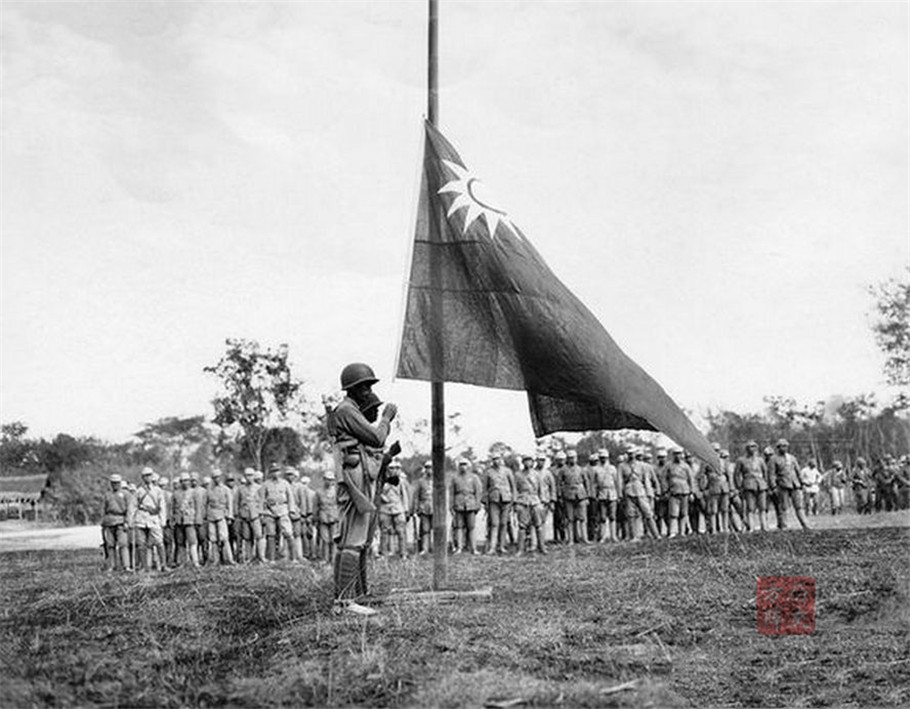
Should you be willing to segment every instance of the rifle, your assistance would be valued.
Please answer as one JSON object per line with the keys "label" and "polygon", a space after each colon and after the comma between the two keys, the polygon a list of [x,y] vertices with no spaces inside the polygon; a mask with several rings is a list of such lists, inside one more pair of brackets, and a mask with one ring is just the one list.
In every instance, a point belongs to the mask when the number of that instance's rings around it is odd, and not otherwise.
{"label": "rifle", "polygon": [[399,442],[395,441],[383,455],[379,471],[377,476],[373,499],[374,510],[371,514],[368,530],[367,539],[367,544],[369,547],[372,543],[378,521],[378,511],[380,503],[380,498],[383,486],[386,481],[387,470],[391,460],[401,452],[401,447]]}

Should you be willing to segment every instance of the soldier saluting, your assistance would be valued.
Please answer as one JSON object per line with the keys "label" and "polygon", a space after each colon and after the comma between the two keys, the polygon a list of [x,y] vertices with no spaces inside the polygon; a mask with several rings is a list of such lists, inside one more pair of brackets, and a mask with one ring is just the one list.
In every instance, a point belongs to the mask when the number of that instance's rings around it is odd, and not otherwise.
{"label": "soldier saluting", "polygon": [[336,599],[349,599],[366,594],[366,549],[369,542],[371,515],[375,514],[375,506],[372,501],[374,484],[379,474],[379,468],[367,449],[383,448],[390,429],[390,424],[397,414],[397,407],[389,402],[384,406],[379,422],[373,426],[363,412],[376,399],[371,388],[378,380],[371,368],[364,363],[353,363],[345,366],[340,375],[341,387],[347,395],[330,414],[330,431],[335,437],[339,471],[337,492],[340,520],[334,566],[335,592]]}

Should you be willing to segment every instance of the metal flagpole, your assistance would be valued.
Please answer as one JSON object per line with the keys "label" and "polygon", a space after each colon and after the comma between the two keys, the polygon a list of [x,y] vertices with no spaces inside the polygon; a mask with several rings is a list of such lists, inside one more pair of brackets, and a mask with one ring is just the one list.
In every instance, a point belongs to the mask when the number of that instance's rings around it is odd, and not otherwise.
{"label": "metal flagpole", "polygon": [[[443,590],[447,584],[447,546],[445,460],[445,421],[443,355],[443,314],[441,285],[442,275],[441,254],[439,249],[430,249],[430,290],[431,329],[431,422],[433,478],[433,545],[434,551],[433,590]],[[438,121],[438,0],[429,0],[428,33],[428,122],[436,128]],[[441,239],[440,225],[431,228],[432,238]]]}

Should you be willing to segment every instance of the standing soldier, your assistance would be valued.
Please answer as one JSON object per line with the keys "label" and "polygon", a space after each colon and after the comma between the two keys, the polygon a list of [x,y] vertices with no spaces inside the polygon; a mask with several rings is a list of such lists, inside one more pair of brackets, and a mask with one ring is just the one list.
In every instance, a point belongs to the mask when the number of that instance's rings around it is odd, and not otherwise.
{"label": "standing soldier", "polygon": [[407,555],[407,545],[406,540],[407,518],[410,508],[410,504],[405,482],[401,479],[401,463],[397,460],[392,460],[388,467],[388,478],[384,481],[379,497],[379,517],[380,537],[379,554],[391,556],[392,550],[391,539],[393,535],[398,539],[398,554],[403,560]]}
{"label": "standing soldier", "polygon": [[825,486],[830,499],[831,509],[831,514],[836,515],[842,511],[844,505],[845,491],[847,484],[847,477],[841,461],[835,460],[833,464],[833,468],[825,474]]}
{"label": "standing soldier", "polygon": [[207,491],[205,512],[207,528],[208,548],[208,561],[216,565],[222,560],[227,565],[234,564],[228,533],[228,518],[231,513],[232,497],[230,489],[222,483],[222,470],[216,469],[212,472],[212,485]]}
{"label": "standing soldier", "polygon": [[820,490],[820,485],[822,476],[814,459],[810,458],[807,464],[799,473],[800,480],[803,486],[805,495],[805,503],[806,513],[818,516],[818,498]]}
{"label": "standing soldier", "polygon": [[738,459],[734,472],[734,479],[737,488],[741,490],[744,497],[745,516],[743,520],[747,529],[755,530],[753,515],[757,512],[760,527],[762,531],[766,530],[768,503],[767,499],[768,483],[768,470],[764,459],[760,456],[757,441],[751,440],[746,443],[746,454]]}
{"label": "standing soldier", "polygon": [[628,498],[630,507],[634,507],[642,521],[643,531],[654,539],[660,538],[653,516],[653,512],[646,489],[645,480],[648,474],[648,467],[644,460],[644,452],[640,449],[636,449],[633,462],[628,467],[628,477],[623,480],[623,486]]}
{"label": "standing soldier", "polygon": [[224,482],[230,493],[230,505],[227,519],[228,533],[228,541],[234,560],[237,561],[240,557],[240,546],[239,523],[237,519],[237,497],[238,491],[236,483],[236,475],[232,472],[227,472],[224,477]]}
{"label": "standing soldier", "polygon": [[660,485],[660,491],[655,501],[654,512],[659,531],[663,537],[669,534],[668,509],[668,502],[669,496],[667,492],[662,486],[665,478],[664,469],[668,463],[668,453],[666,449],[661,448],[656,451],[656,461],[655,465],[657,477]]}
{"label": "standing soldier", "polygon": [[649,505],[655,518],[655,525],[658,529],[658,531],[654,538],[659,538],[659,517],[658,518],[656,503],[661,493],[660,481],[657,473],[657,469],[652,462],[652,457],[650,453],[645,451],[643,455],[644,475],[645,490]]}
{"label": "standing soldier", "polygon": [[629,498],[625,482],[632,476],[631,464],[634,460],[635,446],[627,445],[625,451],[618,456],[618,462],[617,471],[621,496],[618,506],[618,518],[617,523],[618,531],[622,539],[629,541],[634,540],[636,522],[639,518],[637,509]]}
{"label": "standing soldier", "polygon": [[668,502],[668,521],[669,537],[674,538],[680,533],[688,517],[688,508],[694,484],[693,471],[683,459],[683,448],[675,447],[671,450],[672,460],[664,467],[664,479],[662,483],[662,489],[666,491],[669,497]]}
{"label": "standing soldier", "polygon": [[490,535],[488,540],[486,554],[499,553],[504,553],[504,546],[507,535],[507,529],[511,507],[515,497],[515,486],[514,477],[511,470],[503,464],[503,459],[501,453],[492,453],[491,458],[491,467],[487,472],[485,493],[488,505]]}
{"label": "standing soldier", "polygon": [[184,549],[184,560],[188,560],[195,567],[199,567],[198,544],[196,529],[196,508],[197,502],[196,495],[191,486],[190,473],[182,472],[179,477],[179,487],[174,491],[171,501],[171,518],[173,523],[175,544],[174,558],[175,566],[180,564],[179,550]]}
{"label": "standing soldier", "polygon": [[574,449],[570,449],[565,452],[566,458],[565,466],[559,469],[563,499],[567,541],[573,544],[586,543],[585,518],[586,514],[585,503],[588,497],[588,491],[585,482],[586,477],[582,470],[577,463],[577,454]]}
{"label": "standing soldier", "polygon": [[789,451],[789,442],[785,439],[780,439],[777,443],[777,452],[771,459],[770,471],[771,487],[777,494],[779,507],[778,529],[787,529],[786,514],[788,506],[792,504],[797,518],[803,528],[808,530],[808,525],[804,517],[801,492],[802,486],[799,477],[799,468],[797,460]]}
{"label": "standing soldier", "polygon": [[433,521],[433,495],[432,462],[428,460],[423,464],[422,475],[415,484],[411,496],[411,517],[416,516],[418,522],[417,537],[415,541],[418,555],[423,555],[431,550],[431,545]]}
{"label": "standing soldier", "polygon": [[351,363],[341,371],[341,387],[347,395],[331,414],[341,469],[337,495],[340,519],[337,550],[334,567],[336,599],[344,599],[364,595],[368,592],[366,558],[371,529],[370,520],[376,511],[372,501],[373,486],[379,473],[373,457],[368,455],[367,448],[382,449],[388,436],[391,422],[398,412],[394,404],[386,404],[378,424],[372,425],[362,411],[375,397],[371,387],[379,380],[367,364]]}
{"label": "standing soldier", "polygon": [[[480,509],[483,492],[481,480],[470,468],[468,461],[461,457],[457,463],[457,471],[450,481],[449,497],[454,527],[453,543],[455,554],[466,550],[472,554],[477,554],[473,535],[477,511]],[[458,544],[458,533],[460,529],[463,534],[462,544]]]}
{"label": "standing soldier", "polygon": [[856,461],[851,477],[851,485],[853,490],[856,510],[858,514],[866,514],[871,513],[870,486],[871,482],[869,472],[864,458],[860,457]]}
{"label": "standing soldier", "polygon": [[264,537],[261,517],[262,511],[262,497],[260,493],[260,485],[258,481],[258,471],[248,467],[245,471],[237,491],[236,515],[239,526],[237,560],[245,563],[255,559],[263,563],[266,559],[266,541]]}
{"label": "standing soldier", "polygon": [[533,543],[530,532],[532,527],[536,536],[537,550],[542,554],[546,553],[543,542],[540,491],[540,482],[533,467],[534,463],[534,457],[526,454],[522,459],[522,465],[514,475],[516,499],[515,497],[518,524],[517,555],[523,555],[525,551],[526,541]]}
{"label": "standing soldier", "polygon": [[730,489],[729,480],[723,470],[715,470],[712,465],[708,464],[703,467],[700,485],[707,498],[707,529],[708,533],[720,532],[725,533],[729,531],[729,517]]}
{"label": "standing soldier", "polygon": [[750,523],[741,494],[741,490],[736,481],[735,465],[730,459],[730,453],[726,449],[719,451],[723,470],[727,479],[727,484],[729,488],[729,501],[727,517],[728,529],[738,532],[742,531],[742,527],[751,532]]}
{"label": "standing soldier", "polygon": [[302,562],[304,558],[303,546],[304,520],[308,507],[308,497],[305,492],[305,487],[301,481],[297,469],[288,465],[285,469],[285,477],[290,487],[293,504],[289,510],[292,532],[291,548],[288,555],[294,560]]}
{"label": "standing soldier", "polygon": [[124,571],[128,571],[130,567],[129,560],[129,539],[127,529],[127,517],[130,505],[127,492],[123,489],[123,478],[118,474],[112,474],[109,479],[110,490],[105,493],[103,500],[101,526],[105,549],[106,571],[111,572],[118,567]]}
{"label": "standing soldier", "polygon": [[[692,480],[691,493],[689,501],[689,513],[686,522],[687,527],[690,533],[697,534],[701,532],[701,518],[705,516],[706,512],[705,498],[698,484],[697,484],[701,470],[701,466],[700,462],[695,460],[691,452],[686,450],[684,454],[684,460],[692,472]],[[711,445],[718,455],[720,454],[720,445],[716,443]]]}
{"label": "standing soldier", "polygon": [[173,490],[170,478],[161,476],[158,480],[157,483],[163,494],[164,502],[162,517],[162,530],[164,553],[165,554],[163,566],[166,568],[176,566],[176,550],[174,540],[174,536],[173,523],[171,518],[171,514]]}
{"label": "standing soldier", "polygon": [[317,525],[316,540],[317,551],[316,556],[321,561],[333,562],[335,551],[334,547],[338,524],[339,516],[337,497],[336,477],[333,471],[329,470],[323,474],[322,487],[316,491],[314,517]]}
{"label": "standing soldier", "polygon": [[282,477],[282,466],[277,463],[272,463],[269,468],[267,479],[260,488],[260,493],[262,501],[262,515],[264,531],[266,542],[266,557],[268,561],[274,561],[278,559],[279,544],[283,538],[289,549],[293,550],[293,535],[290,519],[290,514],[293,504],[290,487]]}
{"label": "standing soldier", "polygon": [[197,472],[190,472],[190,483],[196,503],[196,509],[195,526],[199,560],[201,565],[204,565],[208,559],[207,530],[205,517],[205,513],[207,494],[206,488],[200,484],[200,479]]}
{"label": "standing soldier", "polygon": [[[543,449],[539,449],[536,454],[535,467],[535,471],[540,482],[540,493],[542,508],[542,529],[545,529],[549,519],[552,527],[553,512],[557,499],[556,482],[552,473],[549,469],[547,465],[549,461],[547,454]],[[551,533],[551,540],[555,542],[555,534]]]}
{"label": "standing soldier", "polygon": [[150,547],[152,555],[157,550],[159,563],[163,563],[164,558],[163,539],[161,524],[161,518],[164,501],[162,491],[153,482],[155,473],[149,466],[142,470],[142,483],[136,493],[136,510],[134,520],[134,527],[137,533],[136,542],[141,553],[143,569],[149,570],[152,566],[152,558],[150,554]]}
{"label": "standing soldier", "polygon": [[595,495],[599,510],[598,541],[604,542],[608,539],[612,541],[617,541],[617,509],[618,501],[621,497],[621,489],[617,469],[610,463],[608,449],[602,448],[597,452],[600,465],[595,482]]}

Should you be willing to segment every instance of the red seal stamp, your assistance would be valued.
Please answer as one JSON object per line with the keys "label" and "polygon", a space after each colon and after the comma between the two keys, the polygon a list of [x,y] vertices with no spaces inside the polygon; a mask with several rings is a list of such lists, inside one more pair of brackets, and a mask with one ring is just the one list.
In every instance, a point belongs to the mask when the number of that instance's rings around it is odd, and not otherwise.
{"label": "red seal stamp", "polygon": [[815,579],[811,577],[768,576],[758,578],[756,595],[757,607],[757,628],[759,633],[765,635],[792,635],[813,633],[815,628],[815,600],[816,594]]}

